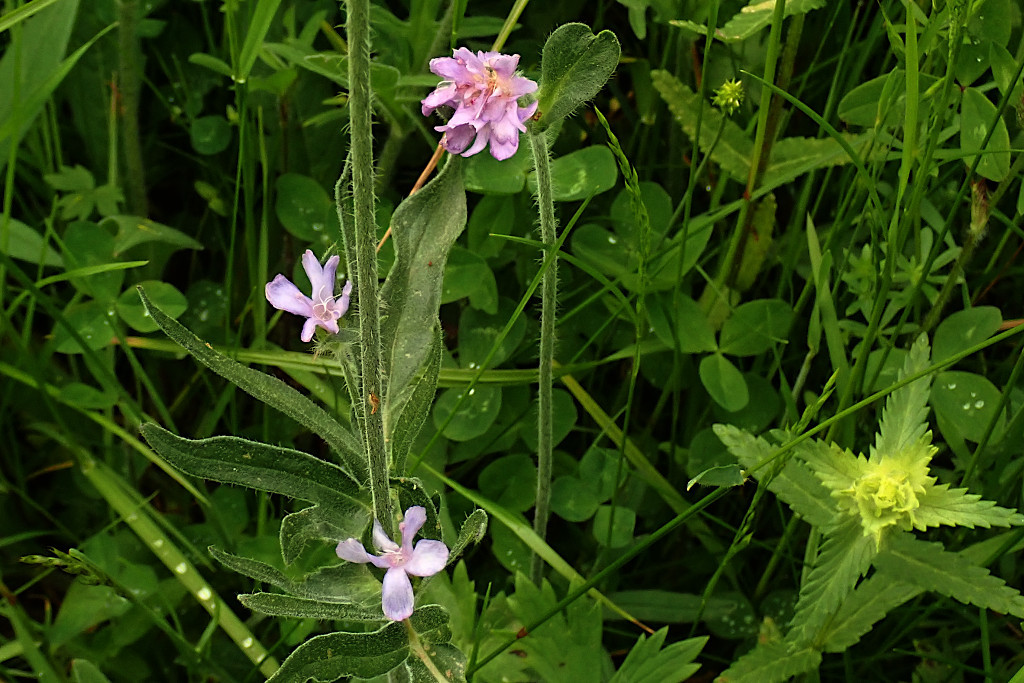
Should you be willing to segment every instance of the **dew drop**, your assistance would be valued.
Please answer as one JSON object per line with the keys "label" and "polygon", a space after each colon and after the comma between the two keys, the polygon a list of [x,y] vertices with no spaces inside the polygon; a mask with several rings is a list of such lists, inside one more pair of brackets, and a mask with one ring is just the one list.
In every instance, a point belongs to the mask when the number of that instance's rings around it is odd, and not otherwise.
{"label": "dew drop", "polygon": [[475,388],[473,388],[469,390],[469,395],[471,396],[475,394]]}
{"label": "dew drop", "polygon": [[954,390],[956,387],[957,386],[956,383],[950,382],[952,383],[947,384],[947,388],[950,390]]}
{"label": "dew drop", "polygon": [[183,574],[187,572],[187,567],[186,563],[182,562],[177,565],[174,569],[177,574]]}
{"label": "dew drop", "polygon": [[976,409],[980,409],[984,407],[985,404],[984,400],[979,399],[975,402],[974,406]]}
{"label": "dew drop", "polygon": [[242,641],[242,645],[244,648],[248,648],[252,647],[254,641],[251,637],[247,637]]}
{"label": "dew drop", "polygon": [[154,548],[161,548],[164,544],[164,540],[162,539],[155,539],[152,544]]}
{"label": "dew drop", "polygon": [[962,409],[966,411],[971,409],[971,405],[968,401],[968,403],[963,404]]}
{"label": "dew drop", "polygon": [[608,242],[611,244],[615,244],[617,243],[617,239],[613,236],[609,235],[608,238]]}
{"label": "dew drop", "polygon": [[203,601],[211,600],[212,594],[209,588],[204,586],[197,592],[197,596]]}

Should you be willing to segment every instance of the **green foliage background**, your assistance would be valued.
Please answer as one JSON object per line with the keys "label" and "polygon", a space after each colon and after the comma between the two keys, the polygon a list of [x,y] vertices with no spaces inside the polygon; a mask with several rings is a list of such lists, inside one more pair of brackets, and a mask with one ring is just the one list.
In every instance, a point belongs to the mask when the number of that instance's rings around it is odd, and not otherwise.
{"label": "green foliage background", "polygon": [[[437,504],[436,526],[466,555],[444,573],[419,584],[414,627],[425,645],[471,680],[786,680],[1018,680],[1022,669],[1020,527],[1024,401],[1020,328],[1024,28],[1014,0],[744,3],[726,0],[569,0],[557,2],[398,0],[371,4],[376,220],[382,280],[395,268],[383,310],[406,376],[434,367],[439,389],[422,429],[399,433],[401,502]],[[334,0],[156,1],[7,0],[0,8],[0,422],[0,678],[51,681],[252,681],[267,677],[303,641],[355,675],[427,680],[430,672],[408,656],[401,624],[365,625],[379,606],[377,575],[337,562],[331,543],[292,531],[314,524],[329,538],[362,534],[372,511],[334,464],[363,468],[352,433],[365,408],[350,401],[351,369],[326,344],[309,349],[298,342],[299,321],[268,306],[262,288],[278,271],[306,288],[298,255],[344,252],[334,190],[348,154],[348,50],[344,12]],[[500,33],[527,76],[552,84],[540,101],[560,250],[551,419],[552,477],[546,537],[531,527],[538,489],[537,372],[541,262],[530,140],[504,163],[484,153],[447,167],[450,183],[402,204],[438,142],[418,103],[438,81],[426,65],[459,45],[486,51]],[[825,476],[831,452],[869,453],[900,430],[935,445],[928,472],[939,490],[967,488],[970,504],[872,556],[856,528],[843,528]],[[565,96],[607,75],[541,60],[549,35],[572,21],[582,63],[619,40],[622,58],[595,98]],[[403,315],[397,290],[438,284],[441,325]],[[287,458],[298,483],[262,492],[243,488]],[[384,396],[383,421],[394,426],[432,396]],[[746,97],[730,117],[711,103],[727,79],[740,80]],[[465,189],[467,214],[434,215],[458,177]],[[352,310],[339,341],[356,344],[358,310]],[[404,259],[435,261],[439,271],[412,273]],[[142,305],[138,284],[167,321]],[[306,680],[287,664],[277,679]],[[923,332],[931,352],[911,351]],[[532,557],[544,580],[529,580]]]}

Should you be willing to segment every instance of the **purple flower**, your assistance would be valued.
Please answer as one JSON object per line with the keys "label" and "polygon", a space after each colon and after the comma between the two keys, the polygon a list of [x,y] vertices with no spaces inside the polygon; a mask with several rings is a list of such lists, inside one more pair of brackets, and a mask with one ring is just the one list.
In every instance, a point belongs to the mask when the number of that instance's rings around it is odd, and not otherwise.
{"label": "purple flower", "polygon": [[422,539],[413,547],[411,541],[426,521],[426,510],[420,506],[407,508],[403,521],[399,524],[402,540],[401,546],[394,543],[385,533],[379,522],[375,520],[373,534],[374,543],[383,553],[379,556],[370,555],[356,538],[350,538],[339,543],[336,550],[338,556],[350,562],[371,563],[377,567],[388,569],[383,580],[382,600],[383,614],[394,622],[404,620],[412,614],[414,606],[413,591],[409,576],[430,576],[442,570],[447,562],[449,550],[442,541]]}
{"label": "purple flower", "polygon": [[451,58],[435,58],[430,61],[430,70],[444,79],[431,94],[422,100],[422,112],[424,117],[439,106],[448,106],[456,110],[446,125],[434,127],[436,131],[443,132],[442,144],[449,153],[470,156],[479,152],[489,143],[491,154],[498,160],[508,159],[517,151],[520,132],[526,132],[523,122],[533,115],[537,107],[536,101],[524,106],[519,106],[518,99],[522,96],[537,90],[536,82],[516,74],[519,55],[505,55],[495,52],[472,52],[466,48],[455,49]]}
{"label": "purple flower", "polygon": [[340,259],[338,255],[332,256],[322,268],[312,251],[307,249],[302,257],[302,265],[312,285],[311,298],[306,296],[290,281],[279,273],[265,288],[265,295],[270,304],[278,309],[308,318],[302,328],[301,337],[302,342],[310,342],[316,326],[320,326],[334,334],[339,332],[338,320],[345,314],[349,307],[352,283],[347,280],[339,298],[335,299],[334,292],[336,272]]}

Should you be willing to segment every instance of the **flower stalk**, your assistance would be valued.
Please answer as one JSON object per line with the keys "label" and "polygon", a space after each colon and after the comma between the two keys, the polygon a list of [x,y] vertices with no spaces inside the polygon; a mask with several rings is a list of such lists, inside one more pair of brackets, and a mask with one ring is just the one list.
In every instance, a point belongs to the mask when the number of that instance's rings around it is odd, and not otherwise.
{"label": "flower stalk", "polygon": [[356,266],[356,288],[359,316],[361,390],[357,410],[363,414],[364,444],[367,454],[374,515],[389,535],[393,533],[394,517],[389,485],[389,468],[385,448],[382,415],[375,407],[380,404],[382,392],[380,318],[374,204],[371,114],[369,0],[348,0],[347,28],[349,48],[349,75],[350,145]]}
{"label": "flower stalk", "polygon": [[[550,515],[550,496],[553,454],[552,421],[552,369],[554,358],[556,305],[557,299],[557,254],[550,253],[551,265],[543,277],[541,285],[542,304],[538,372],[538,457],[537,486],[533,529],[542,540],[546,537],[546,529]],[[553,204],[549,157],[545,131],[540,126],[530,125],[527,132],[533,156],[537,184],[536,199],[538,206],[541,240],[546,250],[556,250],[556,236],[557,228]],[[543,560],[535,553],[531,560],[531,580],[539,585],[542,576]]]}

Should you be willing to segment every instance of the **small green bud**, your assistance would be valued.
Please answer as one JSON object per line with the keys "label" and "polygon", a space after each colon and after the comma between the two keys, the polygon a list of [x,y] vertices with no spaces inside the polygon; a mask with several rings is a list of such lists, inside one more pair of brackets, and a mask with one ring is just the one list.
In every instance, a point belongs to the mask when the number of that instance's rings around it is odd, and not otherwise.
{"label": "small green bud", "polygon": [[730,79],[714,92],[712,103],[723,111],[727,116],[731,116],[742,103],[744,95],[744,91],[742,83],[735,79]]}

